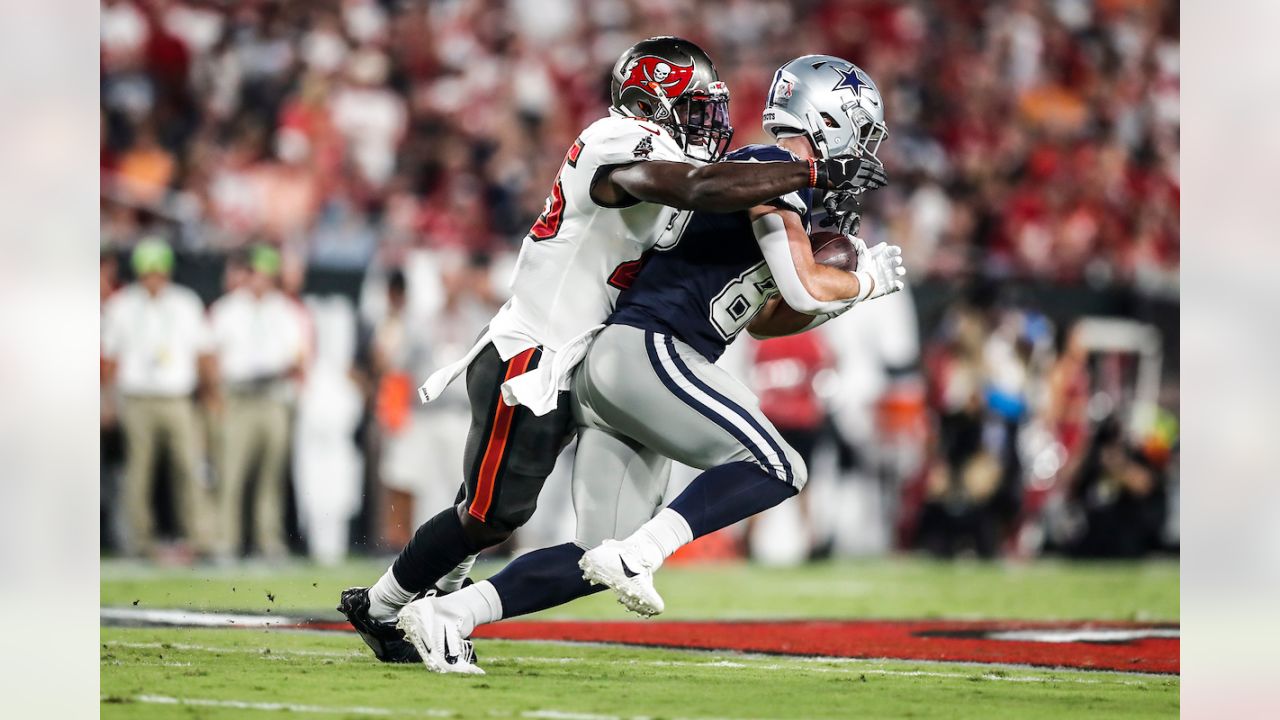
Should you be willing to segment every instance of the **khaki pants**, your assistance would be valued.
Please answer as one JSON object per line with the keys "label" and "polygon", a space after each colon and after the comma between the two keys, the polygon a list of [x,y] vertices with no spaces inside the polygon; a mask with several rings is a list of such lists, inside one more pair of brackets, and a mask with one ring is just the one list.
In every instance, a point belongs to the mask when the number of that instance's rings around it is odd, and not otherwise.
{"label": "khaki pants", "polygon": [[284,487],[289,435],[289,415],[287,403],[269,395],[230,395],[226,401],[219,439],[220,450],[219,477],[220,552],[225,555],[238,554],[242,531],[241,521],[245,491],[251,470],[257,468],[256,486],[253,510],[254,540],[257,550],[265,555],[279,558],[288,552],[284,540]]}
{"label": "khaki pants", "polygon": [[204,513],[209,499],[200,477],[202,443],[193,402],[188,398],[131,396],[123,399],[121,417],[126,444],[126,455],[123,493],[128,544],[130,552],[144,554],[151,550],[154,542],[154,521],[152,502],[157,457],[162,448],[167,449],[174,485],[177,514],[184,534],[198,552],[208,550],[208,535],[205,530]]}

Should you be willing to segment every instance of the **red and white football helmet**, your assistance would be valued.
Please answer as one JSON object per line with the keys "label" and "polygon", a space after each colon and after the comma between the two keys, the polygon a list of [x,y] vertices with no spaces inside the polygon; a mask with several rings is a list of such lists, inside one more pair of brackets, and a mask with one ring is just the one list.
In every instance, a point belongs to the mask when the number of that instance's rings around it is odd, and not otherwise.
{"label": "red and white football helmet", "polygon": [[616,62],[612,72],[611,100],[614,111],[627,116],[645,119],[666,127],[690,157],[711,162],[718,160],[727,150],[733,133],[728,114],[729,89],[719,78],[710,57],[694,43],[678,37],[666,36],[643,40],[625,51]]}

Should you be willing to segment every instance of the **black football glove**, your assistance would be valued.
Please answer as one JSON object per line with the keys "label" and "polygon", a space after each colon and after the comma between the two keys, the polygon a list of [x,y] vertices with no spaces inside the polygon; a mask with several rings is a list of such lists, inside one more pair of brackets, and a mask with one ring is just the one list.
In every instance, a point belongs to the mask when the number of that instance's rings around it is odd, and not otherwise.
{"label": "black football glove", "polygon": [[873,158],[852,156],[838,156],[822,160],[817,160],[815,164],[817,175],[816,187],[837,191],[858,192],[877,189],[888,184],[887,176],[882,165]]}
{"label": "black football glove", "polygon": [[857,235],[860,225],[860,202],[857,194],[850,192],[828,192],[823,200],[823,204],[826,210],[826,216],[818,223],[822,227],[828,227],[835,226],[836,231],[845,235]]}

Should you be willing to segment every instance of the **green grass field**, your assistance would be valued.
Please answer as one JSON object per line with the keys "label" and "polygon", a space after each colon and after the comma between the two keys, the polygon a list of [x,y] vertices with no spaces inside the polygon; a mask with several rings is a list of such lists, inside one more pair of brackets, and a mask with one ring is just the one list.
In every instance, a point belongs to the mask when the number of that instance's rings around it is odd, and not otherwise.
{"label": "green grass field", "polygon": [[[275,630],[103,627],[101,646],[103,718],[244,717],[295,715],[330,717],[511,717],[595,720],[616,717],[690,718],[981,717],[1171,717],[1178,713],[1178,677],[908,661],[830,660],[614,646],[484,640],[477,642],[485,677],[436,676],[417,666],[387,666],[374,661],[354,635]],[[822,564],[787,570],[738,565],[664,569],[658,578],[672,619],[913,618],[1073,619],[1178,621],[1178,563],[1084,565],[1043,562],[1024,565],[931,562],[899,559]],[[333,619],[337,592],[345,586],[373,582],[385,565],[367,562],[328,569],[310,567],[169,570],[104,561],[101,588],[102,606],[249,611]],[[628,617],[610,597],[599,595],[535,617],[623,620]],[[498,568],[483,566],[477,576]]]}

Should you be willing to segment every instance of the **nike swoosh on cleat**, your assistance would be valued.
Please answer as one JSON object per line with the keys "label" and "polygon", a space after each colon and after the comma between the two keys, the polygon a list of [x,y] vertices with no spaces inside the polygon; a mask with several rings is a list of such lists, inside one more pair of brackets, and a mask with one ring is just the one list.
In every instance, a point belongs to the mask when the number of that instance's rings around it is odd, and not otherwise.
{"label": "nike swoosh on cleat", "polygon": [[459,659],[459,655],[450,653],[447,638],[447,634],[443,639],[445,661],[449,664],[456,664]]}
{"label": "nike swoosh on cleat", "polygon": [[639,573],[632,571],[620,556],[619,561],[624,574],[627,578],[631,578],[635,577],[639,575]]}

